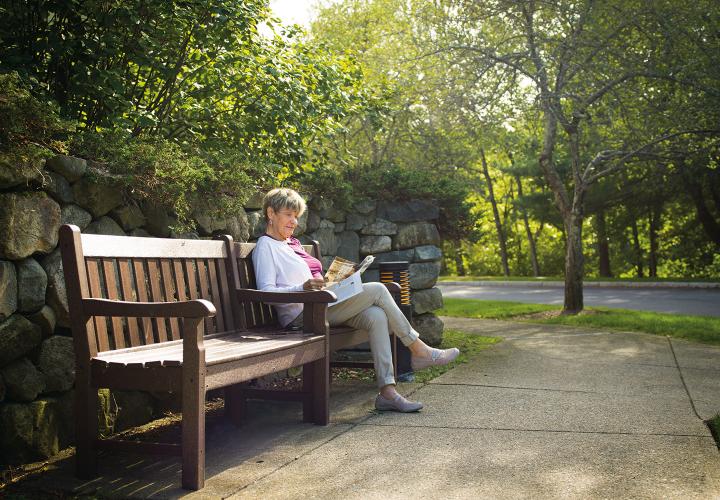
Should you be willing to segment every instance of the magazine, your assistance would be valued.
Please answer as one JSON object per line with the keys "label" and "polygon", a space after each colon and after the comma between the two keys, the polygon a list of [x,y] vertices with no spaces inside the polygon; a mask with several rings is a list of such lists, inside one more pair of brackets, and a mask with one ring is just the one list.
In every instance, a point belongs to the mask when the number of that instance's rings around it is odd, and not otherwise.
{"label": "magazine", "polygon": [[337,301],[329,305],[331,306],[337,304],[353,296],[362,291],[362,284],[361,275],[371,264],[374,260],[374,256],[369,255],[359,264],[340,257],[336,257],[328,268],[325,277],[327,284],[324,289],[336,293]]}

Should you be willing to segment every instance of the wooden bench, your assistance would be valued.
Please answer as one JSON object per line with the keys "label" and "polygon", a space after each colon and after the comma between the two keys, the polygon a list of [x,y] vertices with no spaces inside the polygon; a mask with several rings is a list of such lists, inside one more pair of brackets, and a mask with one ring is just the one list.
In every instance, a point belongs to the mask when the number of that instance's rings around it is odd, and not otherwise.
{"label": "wooden bench", "polygon": [[[232,387],[257,377],[294,367],[303,366],[304,387],[296,397],[303,401],[303,420],[326,426],[329,419],[329,329],[325,318],[327,305],[336,299],[332,293],[321,291],[288,293],[284,300],[304,303],[304,332],[286,332],[265,322],[262,331],[248,327],[247,310],[237,299],[243,299],[234,286],[238,281],[235,246],[229,236],[222,241],[187,240],[85,235],[75,226],[65,225],[60,229],[60,240],[76,359],[75,417],[77,448],[77,475],[88,478],[96,473],[96,449],[136,449],[143,451],[182,455],[182,487],[190,489],[203,488],[205,473],[205,398],[207,390]],[[99,438],[97,424],[98,398],[97,390],[102,387],[123,390],[170,391],[182,394],[182,444],[139,443]],[[225,403],[231,409],[241,405],[232,400],[237,391],[227,390]]]}

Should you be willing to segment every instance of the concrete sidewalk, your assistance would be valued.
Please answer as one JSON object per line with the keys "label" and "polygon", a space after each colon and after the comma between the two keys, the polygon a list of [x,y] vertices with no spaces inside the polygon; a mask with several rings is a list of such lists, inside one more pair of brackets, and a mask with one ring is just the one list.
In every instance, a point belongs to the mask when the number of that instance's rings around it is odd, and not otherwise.
{"label": "concrete sidewalk", "polygon": [[341,498],[345,499],[390,498],[720,498],[720,454],[704,421],[720,411],[720,348],[634,333],[620,334],[573,328],[479,320],[444,318],[447,327],[505,339],[470,363],[458,367],[426,385],[404,385],[401,389],[427,405],[417,415],[372,412],[373,384],[358,382],[333,386],[333,423],[325,428],[300,423],[300,407],[291,404],[259,403],[250,406],[255,417],[239,430],[222,420],[208,428],[208,486],[197,493],[179,490],[180,461],[123,455],[101,458],[99,479],[85,482],[72,478],[71,460],[13,489],[29,493],[66,492],[122,497],[261,498]]}

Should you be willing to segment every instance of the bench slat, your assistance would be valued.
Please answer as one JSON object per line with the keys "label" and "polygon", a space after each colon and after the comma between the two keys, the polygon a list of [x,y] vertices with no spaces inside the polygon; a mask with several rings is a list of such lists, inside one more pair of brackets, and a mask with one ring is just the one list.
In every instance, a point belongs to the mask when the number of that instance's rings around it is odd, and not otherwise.
{"label": "bench slat", "polygon": [[[177,299],[175,288],[175,279],[172,270],[171,261],[167,259],[161,259],[160,261],[162,281],[164,287],[165,297],[165,301],[176,301]],[[171,318],[169,319],[171,334],[171,338],[174,340],[181,339],[179,320],[176,318]]]}
{"label": "bench slat", "polygon": [[[219,336],[205,342],[206,360],[207,365],[211,365],[243,359],[288,348],[288,347],[301,345],[324,340],[323,336],[295,334],[259,340],[242,332]],[[92,362],[104,366],[111,364],[127,365],[134,364],[141,364],[148,367],[167,366],[177,366],[181,364],[183,359],[182,342],[168,342],[151,346],[146,349],[129,352],[111,351],[99,354]]]}
{"label": "bench slat", "polygon": [[[115,266],[113,261],[109,259],[102,259],[102,263],[105,279],[105,283],[107,291],[107,298],[113,300],[119,300],[119,293],[118,282],[116,278]],[[124,348],[126,345],[124,336],[123,319],[119,317],[113,317],[110,319],[111,331],[112,337],[114,341],[115,348]]]}
{"label": "bench slat", "polygon": [[[235,328],[239,325],[235,325],[231,303],[230,290],[225,262],[222,260],[216,260],[215,263],[216,267],[216,271],[219,281],[220,292],[219,300],[217,303],[219,307],[221,303],[222,313],[225,319],[225,324],[227,329]],[[218,311],[219,316],[221,311]]]}
{"label": "bench slat", "polygon": [[[101,285],[99,263],[97,258],[86,259],[86,266],[91,297],[104,298],[101,289]],[[108,339],[106,318],[102,317],[95,317],[93,321],[95,326],[97,349],[99,351],[107,351],[110,347]]]}
{"label": "bench slat", "polygon": [[[217,269],[213,260],[208,260],[206,261],[208,277],[210,281],[210,286],[213,300],[211,301],[221,307],[221,300],[219,288],[219,282],[217,274]],[[225,320],[222,313],[216,315],[217,330],[222,331],[226,329]]]}
{"label": "bench slat", "polygon": [[[164,302],[165,300],[161,285],[160,266],[158,259],[150,259],[147,261],[148,273],[148,280],[149,280],[151,296],[150,301],[159,302]],[[157,329],[157,341],[160,342],[168,341],[166,321],[164,318],[156,318],[152,320],[155,324]]]}
{"label": "bench slat", "polygon": [[[198,259],[194,261],[198,274],[198,280],[200,287],[200,298],[206,298],[214,303],[211,296],[210,296],[208,280],[208,275],[205,260]],[[205,318],[205,324],[206,332],[210,333],[214,333],[217,331],[221,331],[224,329],[219,327],[216,329],[214,325],[217,323],[211,318]]]}
{"label": "bench slat", "polygon": [[215,240],[191,240],[117,236],[81,234],[84,257],[115,257],[138,258],[224,258],[228,255],[224,242]]}
{"label": "bench slat", "polygon": [[[122,300],[129,301],[137,301],[137,297],[133,286],[133,278],[131,274],[131,268],[130,259],[124,258],[120,258],[118,261],[118,266],[120,277]],[[141,345],[138,323],[138,318],[126,318],[130,343],[130,346],[136,346]]]}
{"label": "bench slat", "polygon": [[[133,259],[133,265],[138,301],[143,302],[148,302],[147,282],[144,261],[137,259]],[[143,340],[142,344],[146,345],[154,343],[153,324],[151,318],[144,317],[140,319],[142,326]]]}

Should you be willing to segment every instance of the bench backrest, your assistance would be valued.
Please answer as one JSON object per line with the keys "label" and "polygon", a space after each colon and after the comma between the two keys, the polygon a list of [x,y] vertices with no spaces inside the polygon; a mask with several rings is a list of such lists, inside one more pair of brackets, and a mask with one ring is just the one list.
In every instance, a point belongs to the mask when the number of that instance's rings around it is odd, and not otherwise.
{"label": "bench backrest", "polygon": [[[242,326],[246,328],[275,325],[277,321],[274,309],[270,306],[261,302],[248,302],[241,304],[238,314]],[[255,243],[242,243],[236,242],[234,245],[234,250],[237,266],[238,286],[242,288],[257,289],[256,281],[252,259],[252,253],[255,247]],[[318,241],[312,241],[311,245],[304,245],[305,251],[314,257],[320,259],[320,249]]]}
{"label": "bench backrest", "polygon": [[62,226],[60,233],[60,241],[65,271],[68,302],[74,329],[85,328],[90,356],[98,352],[180,339],[182,330],[179,319],[83,317],[81,299],[100,298],[139,302],[169,302],[196,299],[210,300],[217,308],[217,316],[206,319],[206,334],[235,329],[236,323],[233,312],[229,284],[233,282],[232,274],[228,274],[228,240],[186,240],[81,234],[76,226]]}

